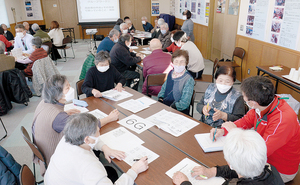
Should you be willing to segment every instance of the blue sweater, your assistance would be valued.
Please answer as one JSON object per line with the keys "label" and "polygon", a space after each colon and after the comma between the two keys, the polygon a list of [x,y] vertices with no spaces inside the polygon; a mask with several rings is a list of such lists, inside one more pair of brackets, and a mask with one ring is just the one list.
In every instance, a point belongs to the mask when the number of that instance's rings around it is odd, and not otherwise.
{"label": "blue sweater", "polygon": [[111,40],[110,39],[109,37],[105,37],[101,42],[98,47],[97,49],[97,53],[100,51],[105,51],[110,52],[115,43]]}
{"label": "blue sweater", "polygon": [[143,23],[143,27],[146,32],[150,32],[153,28],[153,27],[148,21],[145,26]]}

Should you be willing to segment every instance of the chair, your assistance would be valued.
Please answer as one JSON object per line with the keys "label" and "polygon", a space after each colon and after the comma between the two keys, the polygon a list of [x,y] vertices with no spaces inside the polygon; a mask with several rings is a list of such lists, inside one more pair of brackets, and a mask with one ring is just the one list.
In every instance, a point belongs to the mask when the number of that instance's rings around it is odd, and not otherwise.
{"label": "chair", "polygon": [[[49,56],[50,54],[51,56],[52,50],[52,42],[51,41],[49,42],[42,43],[42,46]],[[55,65],[57,65],[57,61],[55,61]]]}
{"label": "chair", "polygon": [[[39,160],[41,160],[43,162],[45,169],[47,169],[47,165],[43,154],[42,153],[38,148],[31,140],[29,135],[26,129],[22,126],[21,125],[21,129],[22,135],[24,139],[31,149],[35,156],[37,156]],[[34,161],[33,164],[34,176],[36,179],[35,165]],[[37,184],[44,182],[42,181],[36,183],[39,183]]]}
{"label": "chair", "polygon": [[7,138],[7,131],[5,126],[1,118],[0,119],[0,120],[4,129],[5,133],[5,134],[0,140],[0,141],[4,139],[6,136]]}
{"label": "chair", "polygon": [[[65,62],[67,61],[66,50],[70,48],[72,48],[73,56],[74,57],[70,57],[74,59],[75,57],[75,55],[72,44],[72,38],[71,37],[68,37],[64,38],[62,43],[63,45],[64,46],[56,47],[56,49],[60,49],[64,51],[64,54]],[[71,44],[71,47],[67,46],[68,42],[69,43]]]}
{"label": "chair", "polygon": [[[218,67],[225,66],[229,66],[235,69],[237,67],[241,67],[241,82],[243,77],[242,73],[242,69],[243,59],[245,55],[245,50],[242,48],[238,47],[237,46],[234,50],[233,54],[232,59],[231,61],[221,62],[218,64]],[[241,59],[241,65],[237,64],[235,60],[234,61],[234,57],[237,57]]]}
{"label": "chair", "polygon": [[214,81],[214,75],[218,65],[219,61],[217,58],[216,58],[214,62],[213,68],[212,71],[212,75],[202,74],[202,77],[198,79],[193,79],[197,82],[204,82],[213,83]]}
{"label": "chair", "polygon": [[147,77],[147,83],[146,90],[147,96],[151,96],[148,93],[149,87],[154,86],[162,86],[166,80],[167,79],[167,75],[169,75],[165,73],[162,73],[158,74],[149,74]]}
{"label": "chair", "polygon": [[77,80],[76,85],[77,98],[79,101],[79,96],[84,93],[82,91],[81,88],[81,87],[84,81],[84,79],[83,79],[78,81]]}
{"label": "chair", "polygon": [[190,104],[191,108],[192,108],[191,117],[193,117],[194,109],[194,105],[195,95],[196,93],[194,89],[193,92],[193,93]]}
{"label": "chair", "polygon": [[34,185],[36,184],[34,174],[33,176],[32,172],[29,167],[25,164],[24,164],[21,169],[20,172],[19,176],[20,184],[21,185]]}

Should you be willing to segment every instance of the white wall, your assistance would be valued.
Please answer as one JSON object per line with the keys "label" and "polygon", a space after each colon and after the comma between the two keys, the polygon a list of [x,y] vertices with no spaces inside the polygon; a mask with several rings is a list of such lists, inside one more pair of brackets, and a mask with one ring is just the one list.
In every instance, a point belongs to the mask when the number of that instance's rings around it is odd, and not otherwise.
{"label": "white wall", "polygon": [[160,6],[159,10],[160,8],[160,14],[164,13],[165,14],[170,14],[170,0],[159,0]]}
{"label": "white wall", "polygon": [[9,22],[11,24],[15,23],[13,13],[11,9],[11,8],[15,8],[16,16],[16,21],[18,22],[25,21],[25,8],[24,0],[5,0],[5,3],[8,16]]}

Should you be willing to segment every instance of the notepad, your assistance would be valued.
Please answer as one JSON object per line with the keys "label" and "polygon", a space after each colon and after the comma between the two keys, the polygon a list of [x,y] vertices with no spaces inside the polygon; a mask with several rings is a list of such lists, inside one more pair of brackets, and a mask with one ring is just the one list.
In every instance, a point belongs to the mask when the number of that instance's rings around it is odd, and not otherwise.
{"label": "notepad", "polygon": [[102,96],[105,98],[115,101],[117,101],[125,99],[129,97],[133,96],[133,94],[131,94],[123,90],[122,92],[117,91],[117,90],[112,89],[104,92],[102,92]]}
{"label": "notepad", "polygon": [[201,147],[204,151],[205,152],[223,151],[223,147],[225,143],[225,136],[220,137],[219,136],[215,142],[213,142],[210,138],[210,133],[207,133],[203,134],[196,134],[195,137]]}

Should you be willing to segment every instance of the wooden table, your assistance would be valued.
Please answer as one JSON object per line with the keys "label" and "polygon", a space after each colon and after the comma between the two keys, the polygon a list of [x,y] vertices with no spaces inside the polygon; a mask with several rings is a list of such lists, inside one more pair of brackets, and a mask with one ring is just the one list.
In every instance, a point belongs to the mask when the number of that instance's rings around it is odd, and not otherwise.
{"label": "wooden table", "polygon": [[136,30],[136,32],[131,34],[133,35],[132,36],[137,39],[142,41],[141,42],[141,43],[139,44],[144,45],[144,41],[146,41],[146,42],[152,39],[152,34],[149,32],[144,32]]}
{"label": "wooden table", "polygon": [[284,85],[294,90],[295,92],[300,93],[300,86],[299,84],[292,81],[288,79],[282,77],[282,75],[289,75],[290,70],[291,69],[285,66],[282,66],[283,70],[281,71],[273,71],[268,68],[273,66],[257,66],[257,75],[260,75],[260,72],[262,72],[261,76],[266,75],[267,75],[276,81],[275,88],[275,93],[277,93],[278,84],[279,82]]}

